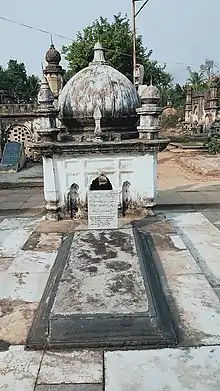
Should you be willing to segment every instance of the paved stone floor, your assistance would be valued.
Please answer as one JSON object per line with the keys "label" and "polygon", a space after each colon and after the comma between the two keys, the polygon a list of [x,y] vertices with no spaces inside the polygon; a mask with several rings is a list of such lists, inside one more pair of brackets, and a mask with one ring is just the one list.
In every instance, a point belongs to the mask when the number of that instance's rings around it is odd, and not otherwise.
{"label": "paved stone floor", "polygon": [[158,221],[143,225],[143,230],[150,233],[153,241],[153,254],[158,270],[159,277],[166,294],[171,313],[178,324],[181,341],[177,348],[133,351],[102,351],[89,349],[64,351],[24,351],[24,345],[28,330],[39,302],[60,244],[66,232],[71,229],[71,222],[64,222],[54,225],[46,222],[40,217],[1,217],[0,226],[0,390],[7,391],[47,391],[51,390],[92,391],[131,391],[136,390],[165,391],[210,391],[219,390],[220,378],[220,262],[220,211],[208,209],[198,212],[167,212],[158,216]]}

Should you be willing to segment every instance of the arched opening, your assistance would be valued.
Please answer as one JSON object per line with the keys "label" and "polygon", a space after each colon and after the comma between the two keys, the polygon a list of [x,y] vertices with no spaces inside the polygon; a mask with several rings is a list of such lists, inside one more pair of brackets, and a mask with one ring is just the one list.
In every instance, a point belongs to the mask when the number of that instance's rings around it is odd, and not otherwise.
{"label": "arched opening", "polygon": [[100,175],[100,176],[93,180],[90,186],[89,190],[92,191],[97,190],[95,191],[106,190],[113,190],[112,184],[111,183],[107,176],[106,176],[103,174]]}
{"label": "arched opening", "polygon": [[34,158],[33,153],[33,152],[28,146],[28,142],[29,144],[32,140],[30,131],[28,129],[25,125],[19,124],[14,124],[16,125],[12,125],[8,130],[6,136],[6,142],[17,141],[15,142],[23,143],[26,157],[32,159]]}

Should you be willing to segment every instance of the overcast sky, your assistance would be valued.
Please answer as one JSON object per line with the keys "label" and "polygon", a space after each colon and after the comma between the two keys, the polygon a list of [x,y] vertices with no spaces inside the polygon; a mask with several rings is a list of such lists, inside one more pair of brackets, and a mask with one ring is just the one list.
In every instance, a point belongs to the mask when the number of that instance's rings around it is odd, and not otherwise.
{"label": "overcast sky", "polygon": [[[186,68],[188,64],[196,69],[207,58],[212,59],[220,65],[220,42],[219,38],[220,0],[149,0],[149,2],[137,18],[137,27],[138,33],[142,34],[145,46],[153,50],[152,58],[167,64],[167,68],[175,77],[176,81],[183,82],[187,74]],[[40,0],[34,1],[26,0],[12,1],[1,1],[0,16],[1,16],[69,37],[75,38],[76,32],[92,22],[101,16],[106,17],[111,21],[113,15],[119,12],[131,14],[131,0],[50,0]],[[0,20],[0,40],[1,44],[0,51],[0,64],[5,66],[10,58],[26,63],[28,73],[41,74],[41,63],[44,59],[45,53],[51,40],[48,35]],[[71,42],[64,39],[54,38],[55,46],[60,50],[63,44],[67,45]]]}

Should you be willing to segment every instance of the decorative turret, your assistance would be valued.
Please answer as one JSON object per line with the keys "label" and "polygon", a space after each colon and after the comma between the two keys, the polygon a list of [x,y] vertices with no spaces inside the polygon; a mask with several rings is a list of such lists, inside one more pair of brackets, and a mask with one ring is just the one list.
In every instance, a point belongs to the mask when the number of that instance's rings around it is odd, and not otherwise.
{"label": "decorative turret", "polygon": [[58,99],[59,94],[62,88],[64,83],[63,79],[65,72],[65,70],[60,66],[61,57],[60,53],[57,51],[52,41],[50,47],[45,56],[45,59],[47,63],[47,65],[44,71],[44,73],[46,77],[50,87],[55,99]]}
{"label": "decorative turret", "polygon": [[56,141],[59,130],[56,126],[56,118],[58,113],[53,104],[54,100],[54,97],[50,88],[47,80],[45,76],[43,76],[40,87],[38,95],[38,110],[40,121],[40,125],[37,133],[42,141]]}
{"label": "decorative turret", "polygon": [[141,107],[136,110],[140,117],[140,125],[138,128],[139,134],[139,138],[143,139],[147,139],[149,140],[158,138],[158,133],[160,128],[159,125],[159,115],[161,114],[162,110],[159,104],[161,98],[159,89],[151,83],[151,86],[143,85],[139,85],[139,93],[141,100]]}
{"label": "decorative turret", "polygon": [[50,88],[47,80],[45,76],[43,76],[40,87],[38,95],[38,104],[40,109],[49,109],[53,107],[54,97],[52,92]]}

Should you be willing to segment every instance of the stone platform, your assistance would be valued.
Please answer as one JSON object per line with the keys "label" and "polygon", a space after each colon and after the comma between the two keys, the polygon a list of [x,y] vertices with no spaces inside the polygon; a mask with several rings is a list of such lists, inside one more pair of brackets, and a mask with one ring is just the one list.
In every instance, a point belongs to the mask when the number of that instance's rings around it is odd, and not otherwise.
{"label": "stone platform", "polygon": [[147,234],[138,227],[129,226],[115,230],[79,230],[67,236],[60,248],[27,340],[27,347],[30,348],[103,347],[107,346],[113,348],[119,347],[136,346],[159,347],[172,346],[177,343],[175,329],[153,260],[149,246]]}

